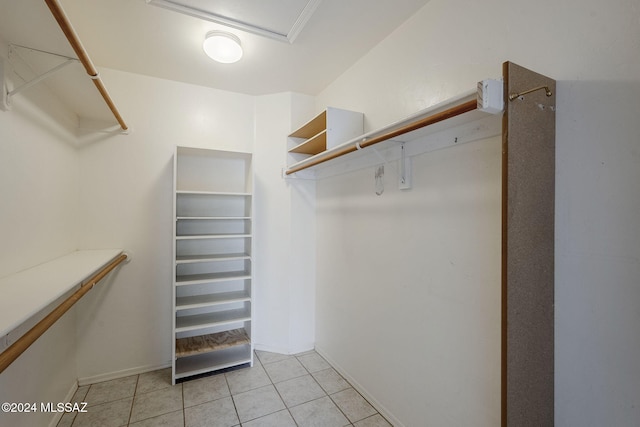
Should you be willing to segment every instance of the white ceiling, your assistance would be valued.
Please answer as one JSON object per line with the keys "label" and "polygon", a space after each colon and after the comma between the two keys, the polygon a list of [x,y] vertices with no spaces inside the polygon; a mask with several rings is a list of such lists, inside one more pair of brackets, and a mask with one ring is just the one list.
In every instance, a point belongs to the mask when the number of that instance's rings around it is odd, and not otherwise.
{"label": "white ceiling", "polygon": [[[283,42],[149,4],[142,0],[59,0],[95,65],[135,73],[253,95],[292,91],[316,95],[425,4],[429,0],[321,0],[293,42]],[[0,38],[6,42],[70,56],[75,56],[43,0],[0,0]],[[180,0],[192,6],[278,32],[287,33],[310,0]],[[204,55],[201,46],[206,32],[221,28],[235,34],[241,39],[245,53],[241,61],[235,64],[217,64]]]}

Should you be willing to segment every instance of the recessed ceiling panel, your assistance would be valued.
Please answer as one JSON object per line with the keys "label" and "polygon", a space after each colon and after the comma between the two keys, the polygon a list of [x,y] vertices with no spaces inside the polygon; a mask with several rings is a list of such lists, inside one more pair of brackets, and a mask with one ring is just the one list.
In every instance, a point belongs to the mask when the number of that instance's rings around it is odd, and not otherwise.
{"label": "recessed ceiling panel", "polygon": [[293,42],[315,10],[321,0],[265,0],[261,1],[251,0],[146,0],[148,3],[245,31],[283,41]]}

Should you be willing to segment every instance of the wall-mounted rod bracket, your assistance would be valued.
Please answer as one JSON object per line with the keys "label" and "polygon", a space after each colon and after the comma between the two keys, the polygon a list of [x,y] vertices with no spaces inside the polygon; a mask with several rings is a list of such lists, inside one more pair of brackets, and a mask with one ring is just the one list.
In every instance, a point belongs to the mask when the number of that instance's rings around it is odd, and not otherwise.
{"label": "wall-mounted rod bracket", "polygon": [[7,93],[7,96],[10,97],[16,94],[21,91],[31,87],[41,82],[64,68],[70,64],[79,62],[78,59],[70,58],[46,72],[25,83],[18,87]]}
{"label": "wall-mounted rod bracket", "polygon": [[10,110],[11,106],[10,103],[10,99],[9,95],[6,80],[7,82],[6,75],[6,61],[0,57],[0,109],[4,111]]}
{"label": "wall-mounted rod bracket", "polygon": [[509,100],[512,101],[526,94],[536,91],[544,89],[545,91],[546,96],[549,97],[553,95],[552,91],[550,90],[548,86],[541,86],[521,92],[509,94]]}
{"label": "wall-mounted rod bracket", "polygon": [[405,144],[403,142],[400,146],[401,153],[399,161],[399,165],[398,184],[400,190],[407,190],[412,188],[411,157],[406,154]]}

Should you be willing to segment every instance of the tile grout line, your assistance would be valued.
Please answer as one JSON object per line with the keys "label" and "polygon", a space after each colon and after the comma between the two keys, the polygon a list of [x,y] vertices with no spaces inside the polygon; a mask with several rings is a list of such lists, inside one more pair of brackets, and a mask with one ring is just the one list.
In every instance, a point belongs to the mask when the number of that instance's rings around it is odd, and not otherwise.
{"label": "tile grout line", "polygon": [[[184,384],[181,389],[182,401],[182,414],[183,426],[186,426],[186,412],[185,407],[184,388]],[[173,379],[171,387],[175,386],[175,384],[173,384]]]}
{"label": "tile grout line", "polygon": [[134,392],[132,398],[131,406],[129,412],[129,416],[127,422],[127,427],[130,425],[131,421],[132,414],[136,396],[140,377],[140,375],[136,375],[136,383],[134,388]]}
{"label": "tile grout line", "polygon": [[[241,423],[239,414],[233,394],[231,391],[231,387],[228,380],[227,376],[227,372],[226,371],[223,375],[225,380],[225,382],[229,391],[229,396],[231,399],[232,403],[234,406],[235,413],[238,420],[238,426],[241,426],[242,423]],[[186,425],[186,419],[185,421],[185,427]]]}

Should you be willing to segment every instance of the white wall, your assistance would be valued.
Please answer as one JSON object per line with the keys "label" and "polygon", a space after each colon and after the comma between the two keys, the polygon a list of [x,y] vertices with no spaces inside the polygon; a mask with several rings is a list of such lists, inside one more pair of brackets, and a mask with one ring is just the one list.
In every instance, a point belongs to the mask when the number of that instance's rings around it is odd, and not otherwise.
{"label": "white wall", "polygon": [[[309,183],[293,188],[279,175],[285,163],[286,134],[313,110],[313,98],[299,94],[283,94],[258,98],[105,69],[100,73],[132,131],[127,135],[82,131],[76,136],[77,119],[59,107],[42,115],[39,105],[56,102],[45,97],[23,109],[17,101],[14,111],[1,114],[3,178],[0,188],[7,203],[2,205],[2,274],[7,274],[78,249],[123,248],[132,254],[132,261],[119,270],[117,278],[93,290],[52,332],[54,339],[41,338],[32,357],[27,353],[2,377],[4,393],[17,387],[27,369],[33,370],[43,352],[53,355],[49,368],[59,373],[57,351],[68,360],[60,384],[47,381],[44,376],[18,394],[6,394],[6,399],[61,401],[78,377],[82,384],[126,375],[169,365],[171,354],[171,282],[172,158],[175,145],[252,152],[255,140],[260,143],[254,163],[256,174],[256,242],[255,264],[256,300],[255,339],[259,347],[290,353],[314,348],[315,229],[313,225],[315,184]],[[63,385],[65,393],[49,393],[47,388]],[[35,95],[47,92],[41,85]]]}
{"label": "white wall", "polygon": [[256,136],[254,152],[256,206],[255,235],[257,250],[254,267],[257,319],[255,323],[257,349],[289,354],[309,350],[314,347],[315,321],[315,182],[292,182],[282,178],[281,171],[286,165],[287,135],[306,117],[313,114],[313,97],[290,93],[261,96],[256,99]]}
{"label": "white wall", "polygon": [[[562,2],[433,0],[319,95],[318,104],[365,111],[367,131],[383,125],[450,96],[473,88],[478,79],[501,76],[501,63],[507,59],[557,79],[556,286],[556,425],[563,426],[638,425],[640,421],[640,339],[636,329],[640,321],[640,231],[638,227],[640,167],[640,130],[637,119],[640,69],[638,3],[630,0],[607,2],[570,0]],[[430,207],[417,205],[411,224],[399,225],[396,203],[407,203],[414,197],[429,200],[429,192],[444,191],[471,149],[487,148],[473,157],[475,167],[492,164],[500,153],[483,142],[450,150],[443,159],[438,152],[418,161],[417,170],[435,162],[426,173],[443,172],[427,180],[417,180],[411,194],[372,196],[373,170],[319,182],[318,186],[318,256],[317,347],[365,389],[399,425],[496,425],[498,420],[494,372],[500,337],[488,328],[483,335],[467,337],[469,331],[456,322],[474,317],[489,324],[493,313],[481,311],[448,318],[475,300],[490,310],[491,301],[463,292],[466,272],[491,292],[497,292],[498,276],[479,274],[479,264],[491,265],[498,249],[490,238],[472,261],[464,238],[457,248],[435,231],[418,242],[407,239],[406,229],[432,227],[443,233],[453,228],[450,217],[467,214],[463,205],[435,211]],[[450,377],[447,387],[424,364],[448,373],[461,362],[461,356],[445,351],[465,345],[478,355],[476,377],[469,370]],[[436,322],[432,309],[440,298],[428,285],[452,291],[446,303],[454,307]],[[474,201],[495,198],[492,175],[470,179],[481,187]],[[379,343],[380,335],[385,344],[393,327],[402,328],[406,341],[392,350]],[[483,228],[484,214],[459,224],[465,232]],[[398,258],[411,250],[427,254],[443,252],[433,259]],[[483,389],[491,395],[463,393],[471,377],[477,390]],[[463,262],[446,271],[455,256],[463,256]],[[405,303],[395,293],[411,289]],[[438,324],[448,335],[429,334]],[[396,377],[386,370],[401,371]],[[415,294],[421,303],[410,300]],[[434,279],[434,271],[444,273]]]}
{"label": "white wall", "polygon": [[78,376],[84,380],[93,380],[170,365],[171,351],[172,179],[174,145],[252,152],[254,136],[254,97],[110,70],[100,70],[105,83],[132,130],[130,134],[105,137],[98,134],[88,134],[81,145],[80,154],[81,177],[80,196],[82,201],[80,243],[81,248],[118,247],[132,252],[132,261],[122,268],[113,284],[89,295],[78,311]]}
{"label": "white wall", "polygon": [[[27,90],[13,97],[13,111],[0,111],[0,206],[0,277],[4,277],[68,253],[77,248],[77,237],[79,174],[78,155],[74,147],[75,138],[71,128],[76,125],[74,118],[42,88],[38,90]],[[75,310],[72,309],[0,375],[0,402],[56,402],[65,398],[72,388],[76,378]],[[52,414],[37,413],[25,415],[0,413],[0,425],[23,426],[46,425]],[[6,58],[4,45],[0,40],[0,55]],[[15,75],[10,77],[13,84],[21,84]]]}

